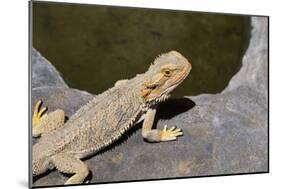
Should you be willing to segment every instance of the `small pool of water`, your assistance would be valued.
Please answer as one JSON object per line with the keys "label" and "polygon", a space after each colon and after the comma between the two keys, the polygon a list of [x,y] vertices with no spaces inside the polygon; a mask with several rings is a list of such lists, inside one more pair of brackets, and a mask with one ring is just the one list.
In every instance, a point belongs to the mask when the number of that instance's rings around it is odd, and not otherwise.
{"label": "small pool of water", "polygon": [[70,87],[85,90],[94,94],[100,93],[113,86],[116,80],[132,77],[147,70],[150,64],[158,54],[172,50],[176,50],[186,56],[193,66],[190,76],[174,91],[174,96],[193,95],[204,93],[218,93],[226,87],[231,77],[240,69],[242,57],[249,43],[250,17],[246,16],[177,11],[102,6],[38,2],[33,2],[33,46],[56,67]]}

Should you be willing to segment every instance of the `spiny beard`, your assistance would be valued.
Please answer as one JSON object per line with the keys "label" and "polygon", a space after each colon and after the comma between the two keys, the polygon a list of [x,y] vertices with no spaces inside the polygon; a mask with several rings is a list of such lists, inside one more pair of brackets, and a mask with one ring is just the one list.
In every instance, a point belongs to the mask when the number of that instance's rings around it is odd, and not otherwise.
{"label": "spiny beard", "polygon": [[170,96],[171,95],[167,95],[165,94],[160,97],[152,100],[148,102],[147,102],[149,106],[152,106],[158,104],[167,100]]}

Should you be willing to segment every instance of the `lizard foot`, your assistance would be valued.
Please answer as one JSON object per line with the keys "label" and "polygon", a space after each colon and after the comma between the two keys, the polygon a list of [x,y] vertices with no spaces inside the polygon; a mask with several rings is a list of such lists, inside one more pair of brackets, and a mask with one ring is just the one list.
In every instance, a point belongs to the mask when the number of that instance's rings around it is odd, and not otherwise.
{"label": "lizard foot", "polygon": [[161,141],[167,141],[176,140],[178,136],[182,136],[183,134],[182,130],[178,128],[177,128],[174,126],[169,129],[167,129],[167,125],[165,125],[163,131],[161,133]]}
{"label": "lizard foot", "polygon": [[43,118],[45,111],[46,113],[47,108],[45,107],[41,108],[42,104],[43,103],[41,99],[37,101],[34,108],[34,111],[32,119],[32,123],[33,127],[35,127],[39,125],[41,121],[42,117]]}

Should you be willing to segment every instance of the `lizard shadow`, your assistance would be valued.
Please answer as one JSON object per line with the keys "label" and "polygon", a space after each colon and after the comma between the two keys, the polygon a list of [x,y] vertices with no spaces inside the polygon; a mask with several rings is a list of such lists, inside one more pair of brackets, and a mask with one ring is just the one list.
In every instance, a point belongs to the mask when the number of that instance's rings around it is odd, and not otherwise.
{"label": "lizard shadow", "polygon": [[167,119],[167,120],[172,118],[193,108],[195,106],[195,102],[190,99],[186,98],[174,98],[170,99],[165,102],[158,105],[157,111],[155,119],[155,123],[157,123],[158,120],[163,119]]}
{"label": "lizard shadow", "polygon": [[[42,178],[48,175],[53,172],[58,171],[55,169],[51,170],[48,170],[45,172],[39,175],[33,177],[33,184],[38,180],[41,178]],[[85,179],[85,181],[91,181],[93,177],[92,173],[90,170],[89,173]],[[70,177],[75,174],[71,174],[65,173],[59,172],[65,177],[65,181],[70,178]]]}
{"label": "lizard shadow", "polygon": [[47,170],[47,171],[39,175],[33,176],[32,181],[33,184],[38,180],[43,177],[44,177],[48,175],[52,172],[56,170]]}

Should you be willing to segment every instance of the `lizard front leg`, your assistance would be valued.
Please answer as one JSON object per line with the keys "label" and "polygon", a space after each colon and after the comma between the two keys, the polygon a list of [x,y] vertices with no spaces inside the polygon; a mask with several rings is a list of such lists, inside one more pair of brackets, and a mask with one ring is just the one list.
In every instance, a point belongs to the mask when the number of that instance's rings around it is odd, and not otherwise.
{"label": "lizard front leg", "polygon": [[64,111],[59,109],[52,112],[48,114],[46,112],[47,108],[45,107],[41,108],[43,102],[41,101],[43,100],[39,100],[35,105],[32,120],[32,135],[33,137],[37,137],[44,134],[49,133],[53,131],[58,128],[62,127],[64,124],[65,119],[65,115]]}
{"label": "lizard front leg", "polygon": [[75,158],[68,154],[61,153],[56,155],[51,158],[52,159],[51,161],[56,168],[61,172],[71,174],[75,174],[69,178],[65,183],[65,185],[70,184],[79,184],[83,183],[83,182],[89,173],[89,170],[87,166],[84,162],[79,159]]}
{"label": "lizard front leg", "polygon": [[152,128],[154,120],[156,113],[156,108],[152,108],[154,109],[149,109],[146,114],[145,118],[143,122],[142,131],[142,136],[147,140],[151,142],[156,142],[167,141],[176,140],[177,137],[183,135],[183,133],[181,130],[181,129],[174,127],[174,126],[169,129],[167,129],[167,125],[165,125],[163,130],[153,129]]}

